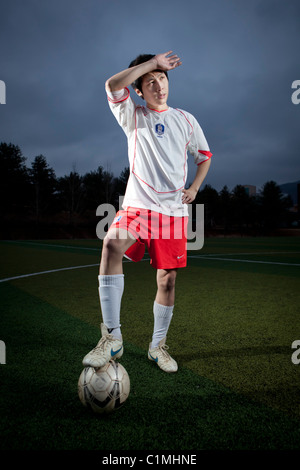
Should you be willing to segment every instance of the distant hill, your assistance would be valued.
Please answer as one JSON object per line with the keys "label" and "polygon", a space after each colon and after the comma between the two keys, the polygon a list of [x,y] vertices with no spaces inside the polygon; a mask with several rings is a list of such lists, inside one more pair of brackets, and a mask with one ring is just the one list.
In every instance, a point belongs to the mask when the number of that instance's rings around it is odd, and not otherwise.
{"label": "distant hill", "polygon": [[297,192],[297,185],[300,184],[300,180],[297,180],[299,181],[288,183],[284,183],[286,184],[279,185],[282,192],[282,193],[290,195],[295,205],[296,203],[297,205],[297,197],[298,199]]}

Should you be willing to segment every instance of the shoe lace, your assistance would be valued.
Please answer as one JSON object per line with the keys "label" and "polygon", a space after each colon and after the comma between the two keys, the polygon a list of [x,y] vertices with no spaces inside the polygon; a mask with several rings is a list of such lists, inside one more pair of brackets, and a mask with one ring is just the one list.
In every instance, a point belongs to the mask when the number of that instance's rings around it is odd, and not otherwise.
{"label": "shoe lace", "polygon": [[113,340],[113,339],[112,335],[108,335],[110,334],[102,336],[96,347],[93,349],[99,351],[100,349],[104,349],[106,345],[106,343],[109,347],[110,345]]}
{"label": "shoe lace", "polygon": [[160,352],[161,350],[162,355],[166,357],[167,358],[171,357],[170,356],[168,352],[167,351],[169,348],[169,346],[165,344],[159,347]]}

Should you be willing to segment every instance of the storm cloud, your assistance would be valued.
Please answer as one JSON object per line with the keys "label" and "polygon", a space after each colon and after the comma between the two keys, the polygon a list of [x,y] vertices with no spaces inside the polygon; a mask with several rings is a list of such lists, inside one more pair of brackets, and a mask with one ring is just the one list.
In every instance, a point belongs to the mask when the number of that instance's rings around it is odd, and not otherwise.
{"label": "storm cloud", "polygon": [[[104,85],[108,77],[127,67],[131,60],[141,53],[158,53],[173,50],[182,58],[183,65],[170,73],[170,90],[169,105],[189,111],[196,117],[203,129],[213,154],[213,163],[206,182],[219,190],[225,185],[231,188],[238,184],[252,184],[260,187],[265,181],[274,180],[279,184],[298,180],[300,175],[300,106],[292,103],[292,82],[300,79],[299,62],[300,30],[299,26],[300,4],[297,0],[214,0],[158,1],[146,2],[134,0],[127,4],[118,0],[105,1],[99,0],[2,0],[0,8],[1,19],[0,40],[0,79],[6,84],[6,104],[0,106],[0,141],[19,145],[29,165],[36,155],[43,154],[58,176],[66,175],[75,168],[81,174],[96,169],[100,165],[117,175],[128,165],[126,138],[108,108]],[[190,175],[195,171],[191,158]]]}

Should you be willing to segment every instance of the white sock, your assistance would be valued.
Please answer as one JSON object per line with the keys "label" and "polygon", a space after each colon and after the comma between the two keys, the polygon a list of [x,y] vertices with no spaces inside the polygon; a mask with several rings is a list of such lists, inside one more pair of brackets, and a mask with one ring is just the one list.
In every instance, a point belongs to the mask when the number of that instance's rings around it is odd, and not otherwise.
{"label": "white sock", "polygon": [[99,285],[99,295],[102,314],[103,322],[114,337],[118,338],[122,338],[121,331],[120,317],[121,301],[122,297],[124,288],[124,274],[119,274],[115,275],[98,275]]}
{"label": "white sock", "polygon": [[158,346],[160,341],[167,336],[168,329],[173,315],[173,310],[174,306],[166,306],[159,304],[155,301],[153,306],[154,320],[154,328],[153,332],[151,348],[154,348]]}

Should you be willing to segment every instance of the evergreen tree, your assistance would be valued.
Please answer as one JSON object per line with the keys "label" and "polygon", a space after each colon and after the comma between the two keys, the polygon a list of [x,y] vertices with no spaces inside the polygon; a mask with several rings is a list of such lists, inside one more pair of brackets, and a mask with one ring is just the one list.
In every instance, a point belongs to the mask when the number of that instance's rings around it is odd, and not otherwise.
{"label": "evergreen tree", "polygon": [[61,209],[67,211],[69,214],[69,223],[72,224],[74,215],[82,212],[84,208],[84,190],[83,179],[76,171],[72,171],[70,174],[65,176],[58,179],[57,190],[58,188],[58,195],[61,205]]}
{"label": "evergreen tree", "polygon": [[83,180],[85,192],[86,207],[91,210],[95,210],[100,204],[105,203],[109,203],[113,204],[115,201],[114,194],[115,180],[113,174],[104,170],[100,165],[96,171],[92,171],[84,175]]}
{"label": "evergreen tree", "polygon": [[240,233],[243,233],[245,228],[248,227],[250,219],[250,198],[245,189],[243,185],[236,185],[232,192],[231,206],[233,221]]}
{"label": "evergreen tree", "polygon": [[221,217],[220,218],[220,222],[223,227],[224,227],[224,232],[230,231],[232,221],[232,217],[231,202],[232,197],[230,192],[227,186],[225,185],[219,194],[220,210]]}
{"label": "evergreen tree", "polygon": [[213,228],[216,224],[219,214],[220,207],[219,202],[219,196],[217,191],[210,185],[205,185],[203,189],[198,193],[194,203],[204,204],[204,211],[205,227],[209,228]]}
{"label": "evergreen tree", "polygon": [[25,163],[26,159],[18,146],[12,144],[0,143],[0,210],[2,215],[6,214],[22,214],[26,212],[29,199],[29,194],[30,188],[28,171]]}
{"label": "evergreen tree", "polygon": [[35,212],[36,222],[40,222],[40,217],[46,213],[52,212],[55,206],[56,177],[53,169],[49,167],[45,157],[40,155],[35,157],[34,161],[33,161],[29,170],[30,179],[33,190],[32,195],[32,202]]}
{"label": "evergreen tree", "polygon": [[261,214],[262,224],[265,229],[269,230],[275,229],[285,224],[288,218],[288,210],[292,205],[292,201],[290,196],[284,196],[279,186],[273,181],[270,181],[265,183],[261,191],[259,199],[260,204],[261,208]]}

